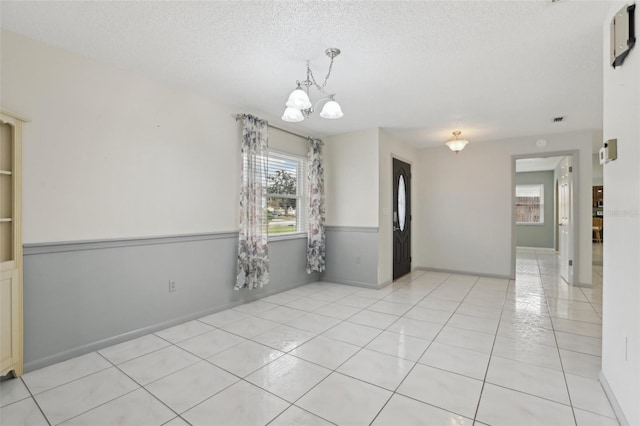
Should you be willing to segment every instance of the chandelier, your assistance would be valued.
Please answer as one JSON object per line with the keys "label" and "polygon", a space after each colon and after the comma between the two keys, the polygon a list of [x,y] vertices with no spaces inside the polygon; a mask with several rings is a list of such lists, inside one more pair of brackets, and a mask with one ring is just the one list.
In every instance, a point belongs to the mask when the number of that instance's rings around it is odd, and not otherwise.
{"label": "chandelier", "polygon": [[455,131],[453,132],[454,138],[446,142],[446,145],[453,151],[457,154],[459,152],[469,143],[469,141],[465,139],[458,139],[458,138],[461,133],[461,131]]}
{"label": "chandelier", "polygon": [[[335,94],[330,94],[325,91],[325,87],[330,76],[334,60],[340,53],[340,49],[336,48],[327,48],[324,53],[330,58],[329,68],[322,85],[317,83],[307,60],[306,76],[306,80],[296,82],[297,86],[291,93],[286,103],[286,108],[281,119],[288,122],[300,122],[311,115],[322,101],[326,101],[320,113],[321,117],[327,119],[337,119],[343,117],[343,113],[339,104],[334,99]],[[312,85],[324,96],[313,105],[310,100],[309,92]]]}

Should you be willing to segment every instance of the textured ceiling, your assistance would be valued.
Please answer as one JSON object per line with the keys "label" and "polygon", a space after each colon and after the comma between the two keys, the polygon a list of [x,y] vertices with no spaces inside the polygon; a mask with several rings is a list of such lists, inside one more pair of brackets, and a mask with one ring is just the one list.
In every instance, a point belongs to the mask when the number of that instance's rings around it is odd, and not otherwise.
{"label": "textured ceiling", "polygon": [[[131,2],[19,2],[1,1],[1,27],[159,81],[163,81],[245,109],[280,117],[287,97],[294,84],[305,77],[305,61],[309,59],[317,78],[325,75],[329,60],[322,54],[328,46],[342,49],[326,89],[336,94],[345,114],[344,119],[328,121],[314,116],[299,126],[310,134],[327,135],[380,126],[420,147],[439,145],[456,129],[473,142],[602,127],[602,28],[610,1],[536,1],[356,1],[304,2],[299,1]],[[564,123],[552,124],[551,118],[560,115],[568,117]]]}

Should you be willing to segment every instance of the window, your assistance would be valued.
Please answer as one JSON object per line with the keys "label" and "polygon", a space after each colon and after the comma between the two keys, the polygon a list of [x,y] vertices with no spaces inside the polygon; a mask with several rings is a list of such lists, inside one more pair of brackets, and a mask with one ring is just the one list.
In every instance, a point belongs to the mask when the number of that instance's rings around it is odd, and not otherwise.
{"label": "window", "polygon": [[267,212],[268,234],[273,235],[305,231],[305,197],[305,173],[306,159],[286,154],[270,152],[268,160],[267,191]]}
{"label": "window", "polygon": [[516,224],[544,224],[544,185],[516,185]]}

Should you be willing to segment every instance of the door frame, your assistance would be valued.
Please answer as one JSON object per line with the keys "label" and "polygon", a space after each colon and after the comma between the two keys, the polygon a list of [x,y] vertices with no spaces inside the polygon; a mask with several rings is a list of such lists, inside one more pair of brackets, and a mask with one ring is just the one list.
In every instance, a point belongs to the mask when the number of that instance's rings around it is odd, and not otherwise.
{"label": "door frame", "polygon": [[[569,285],[574,285],[578,284],[579,262],[580,249],[579,246],[579,231],[580,227],[579,218],[579,165],[579,150],[566,150],[564,151],[558,151],[542,152],[512,155],[511,166],[511,273],[512,279],[515,279],[516,273],[516,229],[515,200],[516,160],[531,158],[541,158],[566,156],[571,158],[573,170],[572,171],[571,217],[569,258],[573,260],[573,268],[572,279]],[[554,204],[558,201],[554,199]]]}
{"label": "door frame", "polygon": [[[387,216],[386,221],[389,228],[389,245],[388,247],[390,251],[389,262],[389,274],[390,282],[394,282],[393,275],[394,258],[393,255],[394,246],[393,213],[393,192],[394,188],[393,169],[393,160],[395,159],[403,162],[409,164],[411,172],[410,181],[410,192],[411,202],[409,211],[407,212],[411,221],[411,225],[409,230],[411,243],[410,248],[412,258],[414,254],[414,237],[413,226],[414,224],[412,220],[415,189],[414,188],[415,182],[413,178],[415,162],[406,157],[391,151],[389,158],[390,176],[391,185],[389,195],[389,214],[385,215],[383,210],[383,217]],[[413,260],[411,262],[410,273],[413,272],[414,266]],[[401,279],[402,277],[397,278]]]}
{"label": "door frame", "polygon": [[560,228],[559,224],[560,216],[559,208],[560,188],[560,181],[557,177],[554,180],[554,218],[555,222],[554,227],[554,250],[556,254],[559,253],[559,238]]}

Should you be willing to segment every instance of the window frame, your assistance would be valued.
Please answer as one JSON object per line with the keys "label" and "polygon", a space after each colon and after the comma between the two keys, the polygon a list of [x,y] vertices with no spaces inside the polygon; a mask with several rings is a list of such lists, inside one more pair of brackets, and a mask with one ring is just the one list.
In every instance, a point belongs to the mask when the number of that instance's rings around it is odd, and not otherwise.
{"label": "window frame", "polygon": [[[521,222],[516,220],[516,225],[531,226],[545,226],[545,217],[544,213],[545,201],[544,196],[545,198],[544,184],[516,184],[515,189],[515,203],[516,217],[517,213],[518,206],[523,205],[538,205],[540,214],[540,222]],[[539,191],[539,196],[540,202],[537,204],[519,204],[517,200],[518,198],[518,188],[537,188]]]}
{"label": "window frame", "polygon": [[[301,238],[308,236],[305,228],[307,211],[307,195],[308,191],[307,187],[306,172],[308,168],[308,159],[304,156],[297,155],[278,150],[269,149],[267,161],[269,170],[272,158],[283,161],[296,162],[296,195],[282,194],[274,194],[267,191],[266,193],[267,205],[269,198],[287,198],[296,200],[296,220],[295,231],[290,232],[272,233],[269,232],[269,222],[267,219],[267,237],[269,241],[274,241]],[[267,189],[269,185],[269,173],[267,173]]]}

